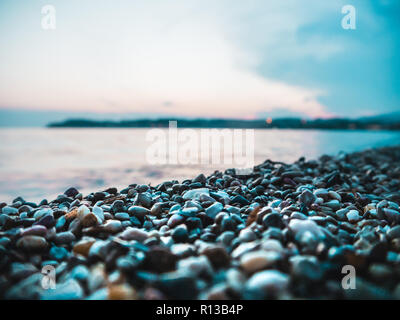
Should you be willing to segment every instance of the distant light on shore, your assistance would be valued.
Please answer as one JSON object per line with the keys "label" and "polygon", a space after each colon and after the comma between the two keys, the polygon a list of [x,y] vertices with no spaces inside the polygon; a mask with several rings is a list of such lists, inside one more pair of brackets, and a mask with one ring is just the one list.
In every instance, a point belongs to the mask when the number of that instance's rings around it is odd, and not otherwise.
{"label": "distant light on shore", "polygon": [[271,124],[272,122],[272,118],[270,117],[266,119],[266,123],[268,124]]}

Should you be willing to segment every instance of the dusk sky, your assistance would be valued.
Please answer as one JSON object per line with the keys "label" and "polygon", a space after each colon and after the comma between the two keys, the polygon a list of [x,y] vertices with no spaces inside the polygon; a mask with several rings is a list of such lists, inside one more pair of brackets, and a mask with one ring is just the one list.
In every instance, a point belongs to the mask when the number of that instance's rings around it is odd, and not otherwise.
{"label": "dusk sky", "polygon": [[[310,117],[354,117],[400,111],[400,2],[395,0],[324,1],[318,0],[301,1],[165,0],[138,1],[126,0],[0,0],[0,109],[1,125],[16,121],[14,112],[26,117],[25,122],[35,124],[35,113],[41,119],[67,116],[78,113],[90,116],[96,113],[136,117],[166,115],[198,117],[256,118],[271,115],[275,116],[298,115]],[[56,30],[44,30],[41,25],[43,5],[53,5],[56,10]],[[342,29],[342,6],[352,4],[356,10],[356,30]]]}

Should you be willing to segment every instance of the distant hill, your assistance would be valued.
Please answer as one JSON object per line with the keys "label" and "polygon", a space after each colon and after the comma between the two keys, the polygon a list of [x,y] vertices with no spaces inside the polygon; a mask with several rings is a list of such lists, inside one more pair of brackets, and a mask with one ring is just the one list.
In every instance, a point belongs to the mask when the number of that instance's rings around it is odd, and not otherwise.
{"label": "distant hill", "polygon": [[169,120],[177,120],[179,128],[243,128],[266,129],[274,128],[285,129],[308,129],[349,130],[400,130],[400,121],[389,121],[364,118],[355,120],[342,118],[330,119],[313,119],[287,118],[246,120],[230,119],[170,119],[164,118],[162,119],[141,119],[113,121],[103,121],[84,119],[71,119],[60,122],[50,123],[47,127],[54,128],[146,128],[158,127],[162,128],[169,127]]}
{"label": "distant hill", "polygon": [[371,122],[390,123],[396,123],[400,122],[400,111],[398,112],[394,112],[383,114],[370,116],[359,118],[359,121]]}

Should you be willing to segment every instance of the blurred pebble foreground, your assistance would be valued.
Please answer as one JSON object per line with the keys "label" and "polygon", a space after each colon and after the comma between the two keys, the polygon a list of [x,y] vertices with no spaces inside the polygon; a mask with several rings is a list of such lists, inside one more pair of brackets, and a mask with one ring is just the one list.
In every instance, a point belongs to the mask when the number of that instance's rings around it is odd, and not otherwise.
{"label": "blurred pebble foreground", "polygon": [[[400,147],[389,147],[354,153],[321,157],[317,160],[307,161],[302,157],[292,165],[268,160],[254,168],[252,172],[237,174],[233,168],[207,177],[202,174],[191,180],[163,182],[155,187],[134,184],[120,191],[113,188],[83,196],[76,188],[70,188],[51,202],[44,200],[39,204],[27,202],[19,196],[10,204],[0,203],[0,299],[296,299],[300,298],[327,299],[400,299]],[[44,289],[42,270],[44,266],[54,268],[55,289]],[[349,275],[341,270],[346,264],[355,268],[355,289],[343,287],[343,278]]]}

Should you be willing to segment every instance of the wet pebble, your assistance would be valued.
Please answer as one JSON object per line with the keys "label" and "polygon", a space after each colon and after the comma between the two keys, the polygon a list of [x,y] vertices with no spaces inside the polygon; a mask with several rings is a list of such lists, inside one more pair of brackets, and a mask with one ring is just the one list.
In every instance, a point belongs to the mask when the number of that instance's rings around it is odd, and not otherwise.
{"label": "wet pebble", "polygon": [[25,251],[30,252],[42,251],[47,249],[48,245],[45,238],[35,235],[26,235],[19,239],[16,244],[18,248],[19,248]]}
{"label": "wet pebble", "polygon": [[266,215],[265,215],[262,221],[263,225],[267,228],[269,227],[282,228],[284,227],[284,223],[282,218],[280,214],[276,213],[270,213]]}
{"label": "wet pebble", "polygon": [[148,237],[148,233],[138,228],[130,227],[126,228],[121,234],[121,238],[122,238],[126,240],[135,240],[141,242],[145,241]]}
{"label": "wet pebble", "polygon": [[45,236],[47,232],[47,228],[41,225],[37,225],[29,228],[25,229],[21,232],[21,236],[33,235],[38,236],[44,237]]}
{"label": "wet pebble", "polygon": [[68,231],[64,231],[66,232],[61,232],[56,234],[55,240],[54,240],[56,244],[60,245],[63,244],[69,244],[74,241],[75,241],[76,237],[75,236],[72,232]]}
{"label": "wet pebble", "polygon": [[95,239],[93,238],[88,238],[86,239],[84,238],[78,242],[74,245],[73,250],[74,253],[82,255],[86,257],[88,256],[91,246],[95,243]]}
{"label": "wet pebble", "polygon": [[178,226],[172,231],[171,235],[174,242],[178,243],[182,243],[187,241],[188,237],[188,232],[186,227],[184,226]]}
{"label": "wet pebble", "polygon": [[123,227],[122,226],[121,221],[117,220],[113,220],[109,219],[111,220],[107,220],[104,225],[102,225],[104,231],[112,234],[117,233],[121,231]]}
{"label": "wet pebble", "polygon": [[288,288],[289,282],[289,277],[288,275],[276,270],[265,270],[254,274],[247,282],[245,287],[245,291],[244,295],[246,299],[262,299],[274,297],[279,297]]}
{"label": "wet pebble", "polygon": [[58,283],[55,289],[48,290],[44,290],[41,296],[41,299],[46,300],[74,300],[83,298],[84,293],[82,288],[76,280],[72,279],[69,279],[63,283]]}
{"label": "wet pebble", "polygon": [[12,207],[8,206],[6,206],[1,209],[1,213],[7,215],[15,215],[19,213],[17,212],[19,212],[17,208]]}
{"label": "wet pebble", "polygon": [[228,253],[224,247],[216,246],[210,246],[205,248],[205,249],[200,252],[208,258],[212,265],[216,270],[220,268],[227,268],[230,264],[230,257]]}
{"label": "wet pebble", "polygon": [[361,218],[357,210],[350,210],[346,215],[349,222],[351,223],[355,223],[361,220]]}
{"label": "wet pebble", "polygon": [[215,219],[216,215],[223,209],[223,205],[219,202],[217,202],[207,208],[205,211],[206,215],[212,219]]}
{"label": "wet pebble", "polygon": [[240,265],[243,270],[248,273],[253,273],[274,265],[280,258],[280,254],[275,251],[269,251],[257,250],[259,251],[254,251],[244,254],[240,259]]}

